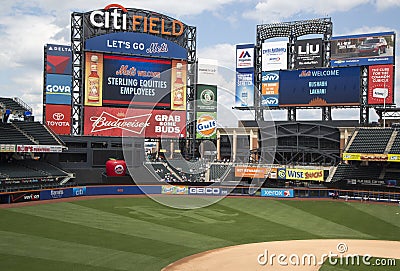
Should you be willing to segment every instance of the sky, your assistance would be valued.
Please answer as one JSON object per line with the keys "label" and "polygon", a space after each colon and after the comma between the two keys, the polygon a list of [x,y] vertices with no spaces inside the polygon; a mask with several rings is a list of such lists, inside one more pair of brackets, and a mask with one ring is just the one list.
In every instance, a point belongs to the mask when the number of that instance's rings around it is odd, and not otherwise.
{"label": "sky", "polygon": [[[128,8],[147,9],[168,15],[197,28],[197,57],[218,60],[219,65],[233,70],[235,66],[235,45],[242,43],[256,43],[256,25],[280,22],[288,22],[330,17],[333,23],[333,36],[391,31],[395,31],[397,36],[395,52],[399,49],[398,35],[400,28],[400,0],[305,0],[301,1],[285,0],[171,0],[123,0],[112,2],[100,0],[81,1],[77,0],[62,1],[48,0],[2,0],[0,15],[0,97],[18,97],[31,106],[36,120],[41,121],[42,117],[43,67],[44,67],[43,52],[45,44],[70,44],[70,17],[72,12],[85,12],[103,8],[110,3],[116,3]],[[342,109],[333,111],[333,119],[359,119],[359,110]],[[298,110],[298,119],[319,119],[321,114],[319,110]],[[400,103],[400,96],[397,91],[400,81],[399,67],[395,68],[395,99],[398,106]],[[272,112],[272,119],[283,120],[287,117],[285,111]],[[223,97],[219,101],[224,101],[227,107],[234,106],[234,99]],[[239,119],[248,119],[252,117],[250,113],[238,112]],[[371,119],[377,118],[372,110]]]}

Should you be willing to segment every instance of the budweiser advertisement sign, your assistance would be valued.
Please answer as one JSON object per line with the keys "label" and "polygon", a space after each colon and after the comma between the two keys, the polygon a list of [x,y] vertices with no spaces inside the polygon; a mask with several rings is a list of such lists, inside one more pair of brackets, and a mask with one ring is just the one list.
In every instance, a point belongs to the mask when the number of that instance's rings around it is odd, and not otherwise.
{"label": "budweiser advertisement sign", "polygon": [[46,109],[46,114],[45,112],[46,118],[46,125],[55,133],[61,135],[69,135],[71,130],[71,106],[69,105],[58,105],[46,104],[45,111]]}
{"label": "budweiser advertisement sign", "polygon": [[186,136],[186,111],[180,111],[159,110],[143,109],[119,108],[101,107],[85,107],[84,118],[84,135],[95,136],[114,136],[119,137],[123,136],[134,137],[157,138],[182,138]]}

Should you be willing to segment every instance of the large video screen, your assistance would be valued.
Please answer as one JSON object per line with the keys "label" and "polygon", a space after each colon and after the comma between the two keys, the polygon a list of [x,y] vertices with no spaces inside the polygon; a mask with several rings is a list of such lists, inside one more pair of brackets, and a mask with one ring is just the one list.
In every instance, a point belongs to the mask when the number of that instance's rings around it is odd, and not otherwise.
{"label": "large video screen", "polygon": [[395,32],[381,32],[379,33],[374,33],[355,35],[332,37],[331,42],[331,67],[348,66],[360,66],[384,64],[394,64]]}
{"label": "large video screen", "polygon": [[346,68],[329,68],[305,70],[280,71],[279,96],[279,106],[297,106],[302,107],[313,106],[311,107],[328,106],[355,105],[360,105],[360,68],[356,67],[350,67]]}
{"label": "large video screen", "polygon": [[186,61],[143,57],[136,57],[86,52],[85,93],[85,105],[94,106],[112,106],[165,109],[182,110],[186,110]]}

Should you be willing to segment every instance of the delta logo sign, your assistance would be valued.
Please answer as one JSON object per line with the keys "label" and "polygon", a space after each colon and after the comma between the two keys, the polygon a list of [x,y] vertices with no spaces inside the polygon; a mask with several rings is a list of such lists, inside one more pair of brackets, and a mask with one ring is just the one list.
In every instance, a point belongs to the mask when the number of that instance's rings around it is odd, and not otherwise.
{"label": "delta logo sign", "polygon": [[[111,4],[106,6],[103,10],[94,10],[89,15],[89,23],[94,28],[122,30],[145,33],[156,35],[176,36],[181,36],[184,32],[185,27],[183,23],[177,20],[173,20],[158,16],[153,16],[149,17],[137,14],[133,14],[126,8],[118,4]],[[131,29],[127,29],[130,27],[131,25]]]}
{"label": "delta logo sign", "polygon": [[50,74],[59,74],[72,75],[72,51],[70,46],[50,44],[46,44],[46,72]]}

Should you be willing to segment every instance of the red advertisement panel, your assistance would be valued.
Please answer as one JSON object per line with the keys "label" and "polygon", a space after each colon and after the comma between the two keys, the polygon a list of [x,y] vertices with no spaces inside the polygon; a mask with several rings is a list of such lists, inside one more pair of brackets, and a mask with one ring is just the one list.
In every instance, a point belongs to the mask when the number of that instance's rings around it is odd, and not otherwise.
{"label": "red advertisement panel", "polygon": [[57,105],[47,104],[46,107],[46,125],[55,133],[61,135],[69,135],[71,130],[71,106],[69,105]]}
{"label": "red advertisement panel", "polygon": [[84,135],[97,136],[114,136],[119,137],[124,136],[135,137],[158,138],[182,138],[186,136],[185,132],[186,128],[186,111],[157,110],[145,109],[118,108],[102,107],[85,107],[84,112]]}
{"label": "red advertisement panel", "polygon": [[373,66],[369,66],[368,81],[368,104],[380,105],[387,104],[393,104],[394,100],[393,89],[393,65],[377,65]]}

